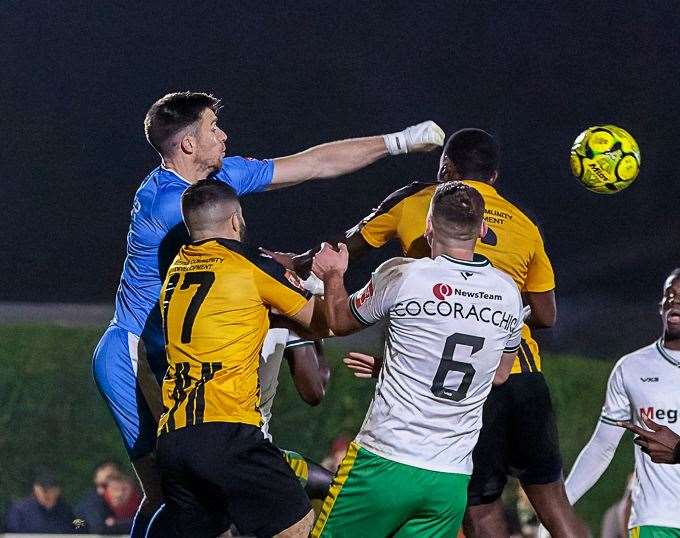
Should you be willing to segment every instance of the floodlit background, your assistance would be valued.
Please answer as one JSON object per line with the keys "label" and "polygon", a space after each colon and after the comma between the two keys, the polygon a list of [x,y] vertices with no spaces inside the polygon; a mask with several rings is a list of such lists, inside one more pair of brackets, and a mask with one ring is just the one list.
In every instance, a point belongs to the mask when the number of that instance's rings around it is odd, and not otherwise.
{"label": "floodlit background", "polygon": [[[532,216],[542,229],[557,274],[558,322],[556,329],[538,334],[547,356],[544,363],[559,415],[566,470],[593,430],[609,370],[615,358],[651,342],[660,332],[656,308],[664,276],[679,263],[677,136],[680,132],[678,9],[672,2],[311,2],[106,2],[6,0],[0,3],[0,121],[3,127],[0,160],[2,263],[0,283],[0,514],[9,501],[28,494],[33,466],[46,463],[60,473],[68,501],[74,504],[91,482],[91,466],[104,457],[125,458],[114,426],[89,374],[90,354],[109,317],[123,259],[131,200],[137,186],[159,159],[143,139],[142,120],[151,103],[166,92],[189,89],[210,91],[224,100],[220,123],[229,136],[229,153],[260,158],[283,156],[334,139],[395,131],[430,118],[450,133],[462,127],[481,127],[495,134],[504,150],[498,190]],[[354,224],[391,191],[415,179],[431,180],[437,170],[438,154],[389,158],[353,175],[245,198],[244,210],[252,243],[282,250],[302,250]],[[275,407],[274,427],[279,444],[322,459],[337,434],[354,435],[371,396],[371,385],[355,383],[338,368],[323,405],[311,411],[285,385]],[[583,189],[569,173],[568,150],[582,129],[598,123],[615,123],[634,134],[642,151],[642,174],[628,190],[612,196],[598,196]],[[632,467],[632,445],[626,436],[615,465],[578,507],[597,535],[603,510],[621,495],[626,474]],[[351,285],[357,288],[379,262],[399,251],[389,248],[358,263],[351,272]],[[379,349],[379,334],[352,343],[363,349]],[[334,359],[350,344],[334,343],[328,355]],[[81,304],[60,310],[43,303]]]}

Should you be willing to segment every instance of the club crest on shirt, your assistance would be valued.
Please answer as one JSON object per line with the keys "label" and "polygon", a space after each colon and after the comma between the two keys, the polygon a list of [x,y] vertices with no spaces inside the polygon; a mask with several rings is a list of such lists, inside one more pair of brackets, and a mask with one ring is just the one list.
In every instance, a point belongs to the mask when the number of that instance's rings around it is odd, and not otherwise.
{"label": "club crest on shirt", "polygon": [[359,294],[357,294],[355,301],[355,305],[358,307],[362,306],[373,294],[374,290],[372,282],[369,282]]}
{"label": "club crest on shirt", "polygon": [[292,271],[288,270],[286,270],[284,274],[287,280],[296,288],[304,291],[304,289],[297,274]]}

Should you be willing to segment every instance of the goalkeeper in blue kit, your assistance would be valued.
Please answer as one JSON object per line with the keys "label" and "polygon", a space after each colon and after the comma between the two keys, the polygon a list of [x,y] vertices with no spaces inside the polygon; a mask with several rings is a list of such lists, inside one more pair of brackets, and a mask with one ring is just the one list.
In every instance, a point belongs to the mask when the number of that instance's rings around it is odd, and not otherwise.
{"label": "goalkeeper in blue kit", "polygon": [[135,520],[131,536],[144,536],[150,517],[161,504],[160,481],[154,460],[159,395],[142,389],[143,365],[138,348],[143,341],[147,362],[159,385],[166,371],[165,345],[158,302],[164,273],[181,245],[189,239],[181,217],[180,197],[188,186],[205,177],[211,177],[230,185],[239,196],[292,185],[312,179],[334,177],[361,169],[388,154],[433,150],[443,144],[444,134],[434,122],[425,122],[393,134],[345,140],[319,145],[297,154],[269,160],[225,157],[228,137],[218,125],[219,100],[206,93],[182,92],[165,95],[150,107],[144,122],[146,138],[162,158],[162,163],[144,179],[134,198],[127,241],[127,253],[116,297],[114,317],[94,350],[93,369],[95,381],[111,411],[129,456],[142,485],[145,497]]}

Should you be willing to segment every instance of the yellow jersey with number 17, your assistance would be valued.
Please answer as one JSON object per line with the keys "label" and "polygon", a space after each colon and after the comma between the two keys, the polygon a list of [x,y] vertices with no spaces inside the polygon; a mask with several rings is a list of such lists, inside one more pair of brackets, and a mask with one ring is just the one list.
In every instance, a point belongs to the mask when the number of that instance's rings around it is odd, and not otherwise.
{"label": "yellow jersey with number 17", "polygon": [[[492,185],[481,181],[467,180],[463,182],[479,190],[485,201],[485,220],[489,228],[487,236],[478,242],[475,251],[489,259],[494,267],[510,275],[522,292],[546,292],[554,289],[555,283],[553,269],[546,253],[541,235],[537,227],[521,210],[501,196]],[[362,236],[369,245],[377,249],[395,237],[399,241],[405,256],[413,258],[422,258],[430,255],[430,249],[424,237],[426,218],[432,196],[439,183],[414,182],[390,195],[369,215],[357,225]],[[525,325],[522,334],[522,341],[518,356],[513,366],[512,373],[541,371],[541,363],[537,341],[533,339],[529,327]]]}
{"label": "yellow jersey with number 17", "polygon": [[269,326],[269,309],[274,308],[284,316],[296,315],[307,302],[307,296],[288,279],[284,268],[269,258],[265,258],[257,251],[235,240],[210,239],[183,246],[171,265],[161,291],[161,310],[165,335],[168,369],[162,385],[162,397],[165,410],[159,421],[159,435],[181,428],[205,422],[231,422],[261,426],[262,418],[259,408],[260,394],[258,375],[260,351]]}

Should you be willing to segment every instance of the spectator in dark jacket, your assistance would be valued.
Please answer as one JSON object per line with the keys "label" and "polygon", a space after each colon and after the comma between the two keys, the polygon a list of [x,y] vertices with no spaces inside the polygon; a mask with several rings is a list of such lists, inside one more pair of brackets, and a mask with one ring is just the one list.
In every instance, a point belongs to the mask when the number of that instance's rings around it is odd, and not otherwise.
{"label": "spectator in dark jacket", "polygon": [[122,473],[119,463],[112,461],[104,461],[96,466],[93,475],[94,487],[80,500],[75,509],[76,517],[82,522],[81,524],[86,531],[93,534],[116,534],[113,528],[114,515],[113,511],[104,498],[110,479]]}
{"label": "spectator in dark jacket", "polygon": [[74,532],[74,516],[72,510],[61,498],[61,488],[53,473],[43,471],[38,474],[33,483],[33,495],[25,499],[13,503],[8,510],[6,524],[6,532],[25,533],[59,533],[66,534]]}

